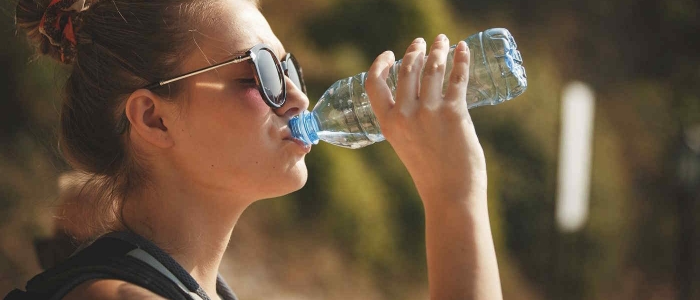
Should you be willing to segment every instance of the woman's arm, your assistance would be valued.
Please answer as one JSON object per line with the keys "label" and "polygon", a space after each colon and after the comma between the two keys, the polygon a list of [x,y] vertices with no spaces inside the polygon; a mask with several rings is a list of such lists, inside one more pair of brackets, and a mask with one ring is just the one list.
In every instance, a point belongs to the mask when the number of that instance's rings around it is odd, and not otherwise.
{"label": "woman's arm", "polygon": [[488,216],[486,193],[487,181],[485,159],[466,105],[466,92],[469,75],[469,51],[465,42],[460,42],[455,52],[454,63],[447,92],[443,95],[442,90],[446,59],[450,43],[444,35],[440,35],[435,41],[427,58],[425,41],[417,39],[409,46],[400,69],[395,102],[386,83],[389,70],[395,59],[391,52],[385,52],[376,59],[368,73],[366,88],[385,137],[391,144],[411,175],[422,199],[425,210],[428,271],[431,299],[502,299],[498,269]]}

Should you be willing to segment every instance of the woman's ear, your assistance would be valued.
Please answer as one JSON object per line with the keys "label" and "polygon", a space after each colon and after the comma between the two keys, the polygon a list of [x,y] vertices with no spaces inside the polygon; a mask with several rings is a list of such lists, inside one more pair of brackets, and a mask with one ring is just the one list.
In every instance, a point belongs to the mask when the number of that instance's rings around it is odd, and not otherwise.
{"label": "woman's ear", "polygon": [[173,140],[162,119],[170,117],[171,110],[163,99],[149,90],[145,89],[139,89],[131,94],[126,103],[125,109],[126,115],[131,125],[131,131],[139,135],[142,139],[159,148],[168,148],[174,145]]}

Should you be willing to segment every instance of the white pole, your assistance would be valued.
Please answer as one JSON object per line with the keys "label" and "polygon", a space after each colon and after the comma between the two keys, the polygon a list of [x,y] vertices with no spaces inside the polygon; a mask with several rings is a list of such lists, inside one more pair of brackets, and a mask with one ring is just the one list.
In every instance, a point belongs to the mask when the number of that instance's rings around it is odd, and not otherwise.
{"label": "white pole", "polygon": [[580,82],[573,82],[565,87],[562,97],[562,105],[559,167],[558,172],[558,182],[556,210],[556,219],[558,227],[562,232],[575,232],[582,228],[587,221],[589,209],[589,195],[591,154],[595,103],[593,90],[585,84]]}

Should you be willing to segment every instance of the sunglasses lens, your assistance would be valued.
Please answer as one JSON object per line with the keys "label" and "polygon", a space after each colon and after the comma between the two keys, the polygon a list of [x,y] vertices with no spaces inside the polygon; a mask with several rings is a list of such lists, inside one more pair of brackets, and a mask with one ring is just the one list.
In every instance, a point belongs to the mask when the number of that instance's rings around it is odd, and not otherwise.
{"label": "sunglasses lens", "polygon": [[277,106],[280,106],[284,104],[283,86],[283,79],[279,70],[278,69],[278,65],[272,53],[266,50],[263,50],[258,52],[257,66],[262,88],[268,101]]}
{"label": "sunglasses lens", "polygon": [[296,86],[298,88],[304,92],[306,92],[304,84],[302,80],[302,76],[300,71],[300,67],[297,65],[295,60],[291,59],[289,59],[287,64],[288,76]]}

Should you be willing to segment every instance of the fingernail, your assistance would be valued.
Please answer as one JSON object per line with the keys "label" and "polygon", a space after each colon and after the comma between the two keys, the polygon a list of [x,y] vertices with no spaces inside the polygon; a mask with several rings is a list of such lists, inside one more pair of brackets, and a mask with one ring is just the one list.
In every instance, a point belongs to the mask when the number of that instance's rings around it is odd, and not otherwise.
{"label": "fingernail", "polygon": [[445,41],[447,38],[445,34],[439,34],[436,39],[436,43],[437,42]]}
{"label": "fingernail", "polygon": [[425,40],[421,37],[416,38],[413,42],[414,44],[417,43],[425,43]]}
{"label": "fingernail", "polygon": [[466,42],[465,41],[460,41],[458,44],[459,49],[460,47],[460,51],[462,51],[466,52],[468,48],[468,46]]}

